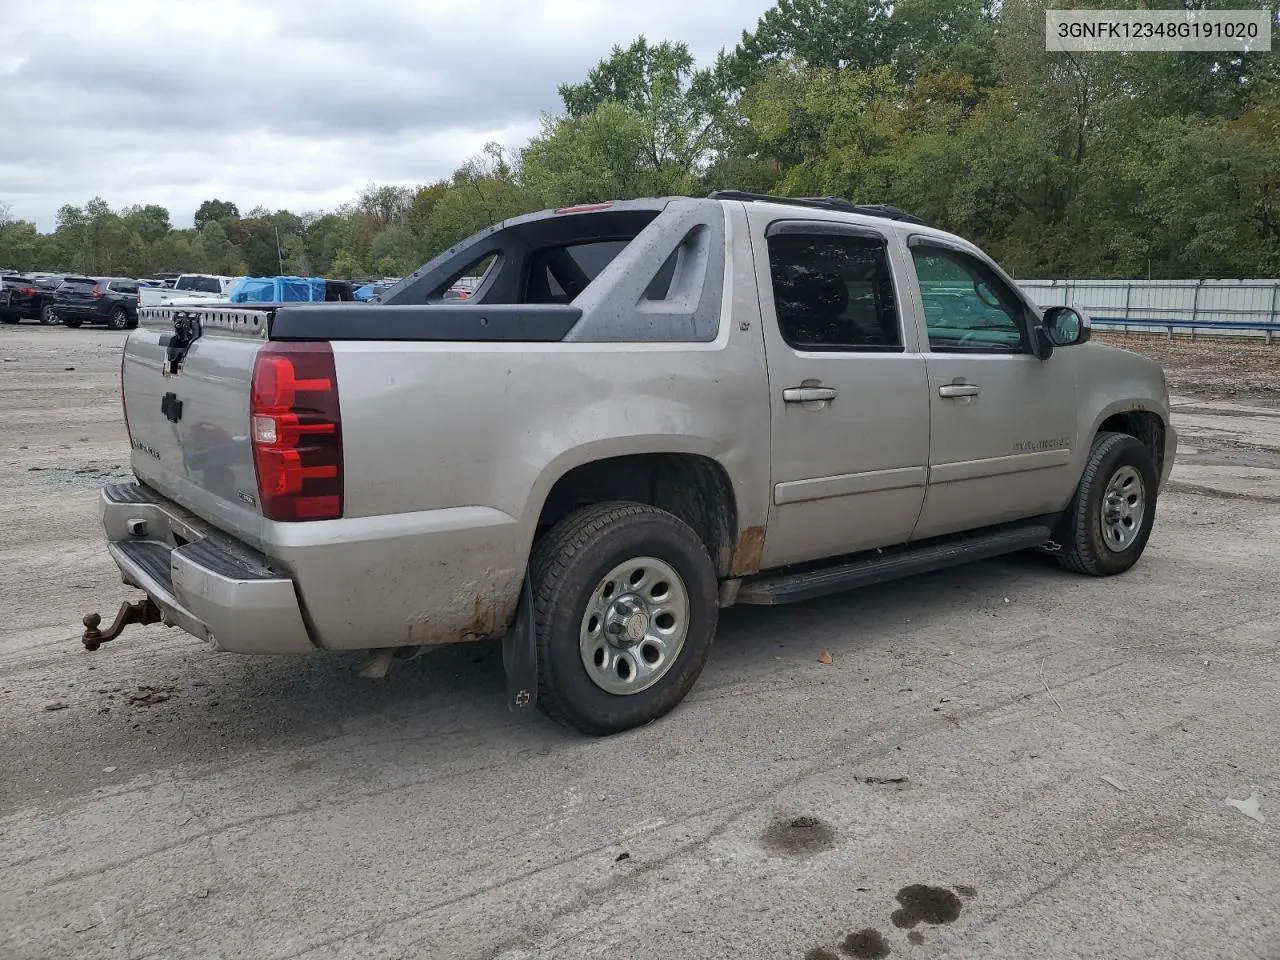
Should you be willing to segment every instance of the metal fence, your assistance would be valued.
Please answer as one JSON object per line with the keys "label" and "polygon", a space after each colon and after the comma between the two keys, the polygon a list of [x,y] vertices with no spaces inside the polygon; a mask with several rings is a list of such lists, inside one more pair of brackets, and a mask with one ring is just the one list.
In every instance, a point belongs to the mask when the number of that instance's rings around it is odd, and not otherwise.
{"label": "metal fence", "polygon": [[1079,304],[1091,314],[1096,327],[1163,333],[1170,337],[1175,335],[1238,336],[1252,337],[1272,342],[1273,336],[1280,336],[1280,280],[1205,280],[1150,281],[1072,280],[1019,280],[1019,286],[1040,306]]}

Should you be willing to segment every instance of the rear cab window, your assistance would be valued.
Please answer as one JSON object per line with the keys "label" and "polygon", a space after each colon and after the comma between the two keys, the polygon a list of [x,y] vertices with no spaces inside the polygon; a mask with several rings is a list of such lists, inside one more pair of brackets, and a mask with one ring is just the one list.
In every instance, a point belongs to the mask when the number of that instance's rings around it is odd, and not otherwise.
{"label": "rear cab window", "polygon": [[539,214],[498,225],[491,233],[478,235],[470,241],[470,259],[462,250],[453,254],[454,269],[437,274],[431,271],[417,282],[393,292],[385,303],[425,303],[567,305],[575,301],[657,216],[660,208],[629,208],[622,203],[601,205],[587,213],[573,208],[555,211],[553,215]]}
{"label": "rear cab window", "polygon": [[174,289],[186,291],[210,293],[220,293],[222,288],[220,282],[216,277],[188,275],[180,277],[176,282]]}
{"label": "rear cab window", "polygon": [[545,248],[533,254],[522,301],[526,303],[570,303],[628,246],[629,240],[602,240],[592,242]]}

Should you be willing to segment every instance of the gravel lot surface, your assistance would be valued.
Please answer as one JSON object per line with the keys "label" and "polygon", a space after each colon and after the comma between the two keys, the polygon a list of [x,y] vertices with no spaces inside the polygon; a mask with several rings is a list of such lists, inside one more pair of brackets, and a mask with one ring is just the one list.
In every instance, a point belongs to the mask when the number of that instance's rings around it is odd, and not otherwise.
{"label": "gravel lot surface", "polygon": [[41,958],[691,958],[1280,958],[1280,595],[1275,588],[1280,550],[1280,349],[1129,339],[1170,364],[1182,448],[1147,554],[1129,575],[1101,582],[1071,575],[1037,556],[1009,558],[791,608],[726,610],[715,654],[687,703],[662,722],[607,740],[584,740],[544,720],[505,713],[500,655],[493,644],[437,649],[373,682],[353,676],[354,655],[259,659],[213,654],[179,631],[137,627],[93,655],[80,648],[78,618],[88,610],[110,611],[127,595],[102,545],[94,508],[97,487],[128,473],[118,394],[119,334],[29,326],[1,328],[0,570],[0,958]]}

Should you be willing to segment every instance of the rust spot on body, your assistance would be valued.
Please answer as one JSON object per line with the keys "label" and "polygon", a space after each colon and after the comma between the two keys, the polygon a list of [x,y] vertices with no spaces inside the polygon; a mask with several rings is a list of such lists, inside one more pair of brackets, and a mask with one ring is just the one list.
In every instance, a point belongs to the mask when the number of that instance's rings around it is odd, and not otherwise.
{"label": "rust spot on body", "polygon": [[756,525],[747,528],[741,532],[733,548],[730,575],[735,576],[743,576],[757,573],[760,569],[765,539],[765,525]]}

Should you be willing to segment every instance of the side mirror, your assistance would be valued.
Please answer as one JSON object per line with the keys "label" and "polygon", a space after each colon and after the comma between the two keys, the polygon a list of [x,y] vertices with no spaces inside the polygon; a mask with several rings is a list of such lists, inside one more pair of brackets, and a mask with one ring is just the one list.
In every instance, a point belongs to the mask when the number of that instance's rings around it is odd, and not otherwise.
{"label": "side mirror", "polygon": [[1042,321],[1042,328],[1050,343],[1056,347],[1065,347],[1087,342],[1091,337],[1091,321],[1089,316],[1082,308],[1074,306],[1053,306],[1045,309]]}

